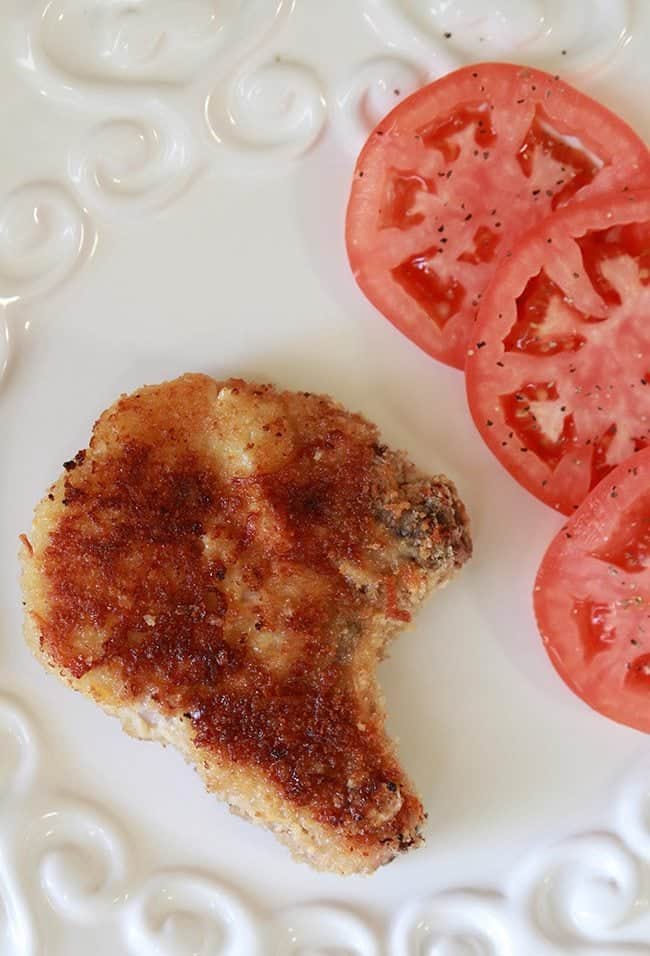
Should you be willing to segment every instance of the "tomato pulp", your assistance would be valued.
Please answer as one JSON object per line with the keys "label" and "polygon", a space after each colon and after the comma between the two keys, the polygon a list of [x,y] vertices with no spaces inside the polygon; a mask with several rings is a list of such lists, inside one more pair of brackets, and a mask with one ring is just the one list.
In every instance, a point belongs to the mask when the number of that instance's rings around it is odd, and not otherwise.
{"label": "tomato pulp", "polygon": [[560,210],[525,237],[514,254],[498,270],[484,297],[466,364],[467,394],[473,418],[486,443],[517,481],[546,503],[568,515],[577,508],[592,488],[630,454],[650,444],[650,188],[601,197]]}
{"label": "tomato pulp", "polygon": [[612,719],[650,733],[650,504],[650,448],[646,448],[619,466],[593,491],[551,544],[540,566],[534,593],[535,612],[542,638],[553,665],[571,689],[593,708]]}
{"label": "tomato pulp", "polygon": [[462,369],[480,299],[499,262],[513,250],[520,234],[566,203],[650,178],[650,160],[645,145],[627,124],[601,105],[548,73],[510,64],[488,63],[466,67],[441,78],[401,102],[372,132],[357,161],[347,213],[346,240],[350,263],[357,281],[371,302],[395,325],[430,355]]}

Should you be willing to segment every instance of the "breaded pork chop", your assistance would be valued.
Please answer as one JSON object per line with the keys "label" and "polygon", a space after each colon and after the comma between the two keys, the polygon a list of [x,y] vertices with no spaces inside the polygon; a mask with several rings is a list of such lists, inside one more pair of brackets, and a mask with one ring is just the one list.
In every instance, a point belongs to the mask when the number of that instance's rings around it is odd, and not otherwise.
{"label": "breaded pork chop", "polygon": [[77,454],[37,508],[32,529],[22,548],[27,641],[39,659],[74,688],[88,694],[134,736],[174,743],[196,767],[210,789],[228,802],[232,809],[271,828],[299,856],[319,868],[344,873],[370,871],[420,842],[423,808],[384,730],[384,707],[374,672],[387,644],[431,590],[446,583],[468,558],[471,548],[466,513],[450,480],[423,476],[405,457],[381,444],[375,427],[326,397],[191,374],[119,399],[96,423],[88,449]]}

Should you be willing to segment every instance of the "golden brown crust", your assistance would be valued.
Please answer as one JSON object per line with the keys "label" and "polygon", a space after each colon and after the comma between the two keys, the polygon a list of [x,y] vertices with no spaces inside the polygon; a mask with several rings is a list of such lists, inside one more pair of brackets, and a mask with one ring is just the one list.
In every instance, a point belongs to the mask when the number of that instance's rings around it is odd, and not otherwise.
{"label": "golden brown crust", "polygon": [[190,374],[121,399],[98,420],[88,449],[77,454],[38,509],[30,539],[23,544],[29,639],[41,657],[74,686],[94,696],[105,709],[118,714],[131,732],[170,739],[197,764],[208,784],[240,810],[274,827],[315,863],[343,871],[371,869],[418,841],[423,810],[386,737],[374,667],[385,646],[432,587],[444,583],[471,553],[466,515],[450,481],[424,478],[403,457],[380,445],[375,427],[324,397]]}

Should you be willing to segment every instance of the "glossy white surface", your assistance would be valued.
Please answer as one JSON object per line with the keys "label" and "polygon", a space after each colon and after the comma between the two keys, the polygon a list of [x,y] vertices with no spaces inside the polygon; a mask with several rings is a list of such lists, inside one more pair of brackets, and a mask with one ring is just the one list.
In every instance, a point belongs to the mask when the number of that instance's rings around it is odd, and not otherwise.
{"label": "glossy white surface", "polygon": [[[0,430],[2,452],[0,528],[0,948],[1,956],[158,956],[286,954],[341,956],[544,956],[561,953],[636,956],[650,951],[650,756],[647,738],[599,718],[574,699],[554,675],[534,629],[529,596],[536,565],[560,519],[517,488],[481,445],[466,413],[461,375],[430,361],[371,310],[348,275],[341,225],[354,155],[370,124],[417,84],[471,58],[504,57],[556,70],[618,110],[648,138],[650,4],[607,0],[571,4],[555,0],[328,0],[5,0],[0,7],[0,104],[4,132],[0,168]],[[248,376],[330,393],[379,422],[387,440],[407,449],[418,463],[456,478],[473,515],[477,556],[457,583],[431,601],[382,669],[393,731],[430,812],[426,846],[366,879],[323,876],[293,862],[271,836],[229,815],[174,753],[131,740],[107,717],[43,673],[22,644],[16,537],[29,526],[32,507],[65,460],[87,441],[93,419],[120,392],[188,370]]]}

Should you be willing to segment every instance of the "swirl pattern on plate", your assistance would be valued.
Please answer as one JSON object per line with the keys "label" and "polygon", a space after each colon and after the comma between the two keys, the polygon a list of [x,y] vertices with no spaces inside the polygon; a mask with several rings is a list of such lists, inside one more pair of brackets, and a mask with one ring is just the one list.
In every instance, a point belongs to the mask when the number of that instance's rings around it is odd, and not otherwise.
{"label": "swirl pattern on plate", "polygon": [[317,75],[309,67],[297,62],[274,60],[248,65],[237,73],[232,83],[223,87],[220,83],[206,101],[205,117],[214,141],[236,158],[240,170],[242,161],[254,161],[253,170],[258,172],[260,157],[267,171],[271,160],[278,160],[283,163],[301,155],[315,143],[324,125],[326,116],[326,102]]}
{"label": "swirl pattern on plate", "polygon": [[[46,100],[72,105],[87,115],[90,102],[94,122],[68,150],[66,181],[34,181],[13,188],[0,206],[0,305],[16,305],[59,284],[96,245],[96,228],[85,211],[89,208],[99,224],[158,211],[183,194],[206,167],[215,143],[235,160],[238,170],[249,164],[261,175],[310,148],[322,130],[327,115],[323,91],[310,66],[269,57],[268,44],[289,19],[296,0],[189,0],[181,5],[171,0],[38,0],[19,16],[11,38],[15,59]],[[0,379],[10,362],[10,345],[20,345],[27,321],[9,323],[0,318]]]}
{"label": "swirl pattern on plate", "polygon": [[66,186],[52,181],[24,183],[13,190],[0,201],[0,305],[51,290],[75,269],[92,246],[94,239],[93,227],[85,213]]}
{"label": "swirl pattern on plate", "polygon": [[[242,895],[210,873],[188,868],[147,870],[146,860],[136,858],[132,840],[104,808],[60,789],[60,768],[51,766],[33,722],[17,699],[0,693],[0,939],[3,956],[37,956],[45,939],[74,937],[75,927],[98,927],[134,956],[187,956],[198,953],[225,956],[293,956],[305,952],[341,956],[380,956],[381,940],[364,918],[349,908],[331,903],[309,902],[264,915],[253,910]],[[549,956],[586,951],[597,956],[640,956],[650,948],[650,861],[647,842],[638,841],[640,826],[647,828],[650,764],[646,761],[631,770],[622,785],[606,828],[571,834],[552,844],[536,846],[512,869],[499,888],[448,888],[405,903],[390,917],[385,936],[388,951],[398,956],[515,956],[522,953]]]}
{"label": "swirl pattern on plate", "polygon": [[294,956],[305,953],[329,956],[379,956],[379,942],[370,927],[357,915],[341,907],[321,904],[305,904],[281,910],[272,919],[268,939],[273,956]]}
{"label": "swirl pattern on plate", "polygon": [[556,938],[561,943],[570,942],[574,943],[601,936],[632,918],[641,901],[642,893],[638,863],[624,845],[610,834],[593,833],[578,836],[550,849],[536,861],[540,872],[533,884],[534,890],[529,901],[532,917],[545,935]]}
{"label": "swirl pattern on plate", "polygon": [[339,88],[335,101],[336,107],[335,124],[348,150],[356,156],[369,134],[382,117],[401,100],[427,81],[427,73],[414,62],[403,58],[383,56],[364,62]]}
{"label": "swirl pattern on plate", "polygon": [[[152,213],[181,196],[208,162],[230,155],[236,167],[264,175],[305,154],[323,132],[328,118],[352,153],[382,114],[421,83],[474,58],[507,57],[577,74],[608,69],[630,40],[633,9],[629,0],[595,0],[587,5],[554,0],[501,0],[495,7],[478,0],[361,0],[360,9],[378,48],[359,63],[344,63],[325,80],[311,59],[284,53],[285,28],[303,14],[298,0],[98,0],[38,0],[17,11],[14,57],[47,100],[93,109],[78,110],[83,130],[69,152],[66,178],[44,176],[8,186],[0,203],[0,305],[12,306],[52,290],[77,270],[94,248],[97,235],[86,206],[100,225],[118,215]],[[549,846],[535,845],[498,888],[422,886],[422,898],[399,907],[383,927],[382,940],[361,915],[333,903],[313,902],[268,914],[259,913],[214,874],[134,864],[129,838],[108,812],[78,795],[62,793],[62,770],[50,765],[36,730],[18,700],[0,695],[0,953],[7,956],[38,956],[54,938],[63,942],[96,927],[113,951],[148,956],[295,954],[424,956],[559,956],[570,952],[607,956],[639,956],[650,951],[650,763],[644,762],[625,778],[603,830],[572,834]],[[18,331],[9,308],[0,320],[0,376]]]}
{"label": "swirl pattern on plate", "polygon": [[406,906],[398,916],[393,926],[392,949],[396,956],[412,956],[417,953],[425,953],[439,956],[516,956],[520,951],[516,946],[507,923],[507,917],[504,911],[504,899],[496,894],[473,891],[442,892],[442,893]]}
{"label": "swirl pattern on plate", "polygon": [[92,253],[96,239],[94,225],[66,185],[51,181],[33,181],[22,183],[0,199],[0,324],[0,383],[11,361],[15,340],[22,329],[11,322],[12,306],[51,291],[76,271],[86,257]]}
{"label": "swirl pattern on plate", "polygon": [[129,861],[126,841],[117,824],[101,809],[76,797],[72,798],[58,796],[55,805],[36,817],[24,836],[30,872],[38,872],[40,885],[50,904],[64,919],[80,923],[93,923],[103,917],[125,898]]}
{"label": "swirl pattern on plate", "polygon": [[0,383],[6,372],[9,363],[11,346],[9,326],[4,315],[0,320]]}
{"label": "swirl pattern on plate", "polygon": [[449,55],[468,60],[485,60],[505,57],[509,60],[532,62],[543,68],[562,67],[566,72],[594,74],[610,65],[630,39],[632,12],[629,0],[594,0],[588,3],[567,3],[562,0],[502,0],[497,4],[487,4],[481,0],[463,0],[459,3],[443,0],[365,0],[368,14],[381,36],[396,19],[402,23],[401,32],[405,42],[413,48],[421,49],[423,42],[437,57],[445,44]]}
{"label": "swirl pattern on plate", "polygon": [[127,943],[134,956],[191,956],[196,953],[207,954],[218,953],[222,956],[255,956],[261,952],[257,928],[248,910],[236,896],[211,876],[190,870],[160,871],[149,878],[130,903],[124,917],[124,927]]}
{"label": "swirl pattern on plate", "polygon": [[41,71],[49,69],[63,85],[71,82],[137,84],[158,82],[176,84],[187,83],[229,40],[230,26],[239,6],[234,0],[186,0],[181,5],[175,0],[113,0],[46,0],[27,22],[24,44],[34,65]]}
{"label": "swirl pattern on plate", "polygon": [[37,940],[35,920],[19,875],[21,860],[15,844],[20,841],[21,808],[39,786],[37,776],[40,758],[40,742],[32,721],[19,701],[13,696],[0,694],[0,952],[9,956],[36,956]]}
{"label": "swirl pattern on plate", "polygon": [[192,147],[192,140],[179,118],[157,108],[153,121],[144,121],[138,116],[125,116],[107,121],[93,128],[88,134],[83,145],[69,156],[69,174],[84,202],[94,210],[100,210],[102,220],[107,220],[117,214],[133,216],[162,207],[176,198],[190,185],[197,172],[197,162]]}

